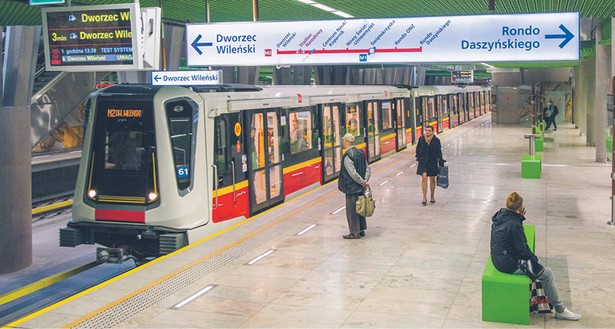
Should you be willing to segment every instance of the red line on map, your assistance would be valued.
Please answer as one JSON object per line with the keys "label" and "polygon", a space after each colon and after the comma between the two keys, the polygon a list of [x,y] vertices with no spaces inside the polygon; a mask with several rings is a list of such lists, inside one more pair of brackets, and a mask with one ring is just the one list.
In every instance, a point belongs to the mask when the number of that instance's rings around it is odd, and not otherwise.
{"label": "red line on map", "polygon": [[304,49],[292,50],[276,50],[278,55],[290,55],[313,54],[332,54],[355,53],[368,53],[372,52],[377,53],[386,53],[409,52],[422,52],[422,46],[417,48],[394,48],[356,49],[320,49],[308,50]]}

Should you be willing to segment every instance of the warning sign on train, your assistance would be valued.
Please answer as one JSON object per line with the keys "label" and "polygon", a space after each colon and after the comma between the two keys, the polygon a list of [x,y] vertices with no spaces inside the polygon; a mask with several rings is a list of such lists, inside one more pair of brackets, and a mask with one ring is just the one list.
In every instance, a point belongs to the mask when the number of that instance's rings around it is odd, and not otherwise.
{"label": "warning sign on train", "polygon": [[189,66],[286,65],[407,63],[436,62],[532,61],[579,61],[579,13],[542,13],[538,14],[417,17],[374,19],[356,19],[321,21],[187,24],[187,50]]}

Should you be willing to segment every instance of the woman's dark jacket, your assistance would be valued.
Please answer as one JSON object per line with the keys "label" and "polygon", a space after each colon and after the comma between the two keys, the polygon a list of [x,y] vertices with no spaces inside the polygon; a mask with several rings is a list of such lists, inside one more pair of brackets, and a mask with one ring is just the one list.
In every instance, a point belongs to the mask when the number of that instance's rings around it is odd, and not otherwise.
{"label": "woman's dark jacket", "polygon": [[492,216],[491,239],[490,244],[492,261],[495,267],[500,271],[506,273],[513,273],[519,268],[517,263],[519,259],[538,261],[538,259],[530,249],[527,242],[523,227],[523,223],[525,217],[512,210],[506,208],[502,208]]}
{"label": "woman's dark jacket", "polygon": [[439,139],[434,135],[430,143],[427,143],[424,136],[420,137],[417,143],[416,152],[416,159],[418,163],[417,170],[417,174],[420,175],[424,172],[426,172],[428,176],[436,176],[438,173],[438,166],[443,164],[443,158],[442,154],[441,143]]}
{"label": "woman's dark jacket", "polygon": [[342,192],[346,194],[360,194],[364,193],[364,185],[361,185],[354,181],[348,172],[344,165],[344,161],[347,156],[351,159],[354,164],[355,169],[359,175],[363,178],[365,178],[367,167],[367,163],[365,158],[365,154],[362,150],[352,147],[347,150],[342,159],[341,163],[342,163],[340,175],[338,181],[338,189]]}

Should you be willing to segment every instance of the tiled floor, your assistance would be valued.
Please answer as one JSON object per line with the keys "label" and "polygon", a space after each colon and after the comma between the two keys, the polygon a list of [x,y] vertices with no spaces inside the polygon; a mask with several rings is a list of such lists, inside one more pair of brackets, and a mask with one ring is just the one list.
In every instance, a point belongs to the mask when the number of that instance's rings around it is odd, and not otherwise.
{"label": "tiled floor", "polygon": [[[386,158],[373,165],[372,187],[378,203],[375,216],[368,219],[367,236],[360,240],[345,240],[340,237],[348,232],[343,210],[335,213],[343,204],[343,195],[336,191],[336,183],[329,184],[261,215],[224,234],[142,268],[101,288],[52,308],[29,320],[15,323],[22,328],[60,327],[75,323],[83,327],[196,328],[467,328],[490,327],[505,328],[517,326],[481,321],[481,276],[488,254],[491,215],[503,205],[508,194],[515,190],[524,197],[529,223],[537,226],[536,254],[554,271],[560,294],[571,309],[584,315],[580,322],[556,321],[552,315],[532,315],[530,328],[586,328],[615,327],[615,226],[606,225],[611,215],[611,165],[595,163],[595,148],[585,147],[577,129],[563,127],[547,134],[554,141],[546,143],[543,155],[543,175],[541,179],[520,179],[520,158],[527,150],[527,142],[522,136],[530,129],[513,126],[492,126],[487,115],[440,135],[450,170],[451,185],[447,190],[437,189],[436,204],[421,207],[420,178],[415,173],[413,149]],[[177,310],[174,305],[210,284],[216,285],[212,290]],[[253,266],[246,263],[269,249],[276,250]],[[301,236],[295,234],[311,224],[317,225]],[[264,225],[269,227],[251,235]]]}

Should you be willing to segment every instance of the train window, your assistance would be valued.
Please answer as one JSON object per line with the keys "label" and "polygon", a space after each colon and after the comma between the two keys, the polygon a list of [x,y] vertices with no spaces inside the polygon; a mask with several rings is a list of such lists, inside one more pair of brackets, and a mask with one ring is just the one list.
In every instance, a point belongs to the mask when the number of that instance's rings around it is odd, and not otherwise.
{"label": "train window", "polygon": [[346,113],[346,133],[349,133],[355,136],[360,136],[360,128],[361,126],[360,117],[357,105],[347,105],[345,113]]}
{"label": "train window", "polygon": [[430,119],[436,117],[435,106],[434,97],[432,96],[428,96],[427,98],[426,96],[428,107],[428,119]]}
{"label": "train window", "polygon": [[223,177],[227,168],[227,153],[229,149],[227,147],[228,136],[227,135],[227,123],[224,119],[220,119],[217,123],[215,134],[216,138],[216,145],[214,159],[216,167],[217,165],[218,175]]}
{"label": "train window", "polygon": [[380,131],[378,123],[379,120],[377,108],[377,103],[375,102],[367,102],[368,127],[367,128],[369,135],[379,134]]}
{"label": "train window", "polygon": [[442,95],[440,96],[442,103],[442,113],[444,116],[448,116],[450,111],[449,109],[447,96],[446,95]]}
{"label": "train window", "polygon": [[145,133],[143,111],[143,109],[135,104],[129,104],[119,105],[117,102],[112,105],[108,105],[102,101],[101,108],[103,115],[102,136],[104,136],[104,163],[103,167],[105,170],[128,171],[138,171],[143,170],[146,145],[144,137]]}
{"label": "train window", "polygon": [[142,131],[137,129],[142,126],[142,122],[128,121],[125,126],[119,128],[123,130],[107,130],[105,133],[105,159],[104,168],[110,170],[116,170],[137,171],[142,170],[144,162],[143,157],[145,150],[143,146],[143,135]]}
{"label": "train window", "polygon": [[165,104],[167,118],[175,168],[178,189],[183,192],[192,185],[192,170],[194,167],[194,159],[196,139],[196,121],[198,117],[198,113],[197,106],[191,101],[182,99],[177,101],[170,101]]}
{"label": "train window", "polygon": [[309,111],[297,111],[290,113],[290,150],[292,154],[307,150],[312,149],[312,136],[313,126],[312,113]]}
{"label": "train window", "polygon": [[389,101],[386,101],[382,102],[382,126],[383,130],[393,128],[393,122],[392,103]]}

